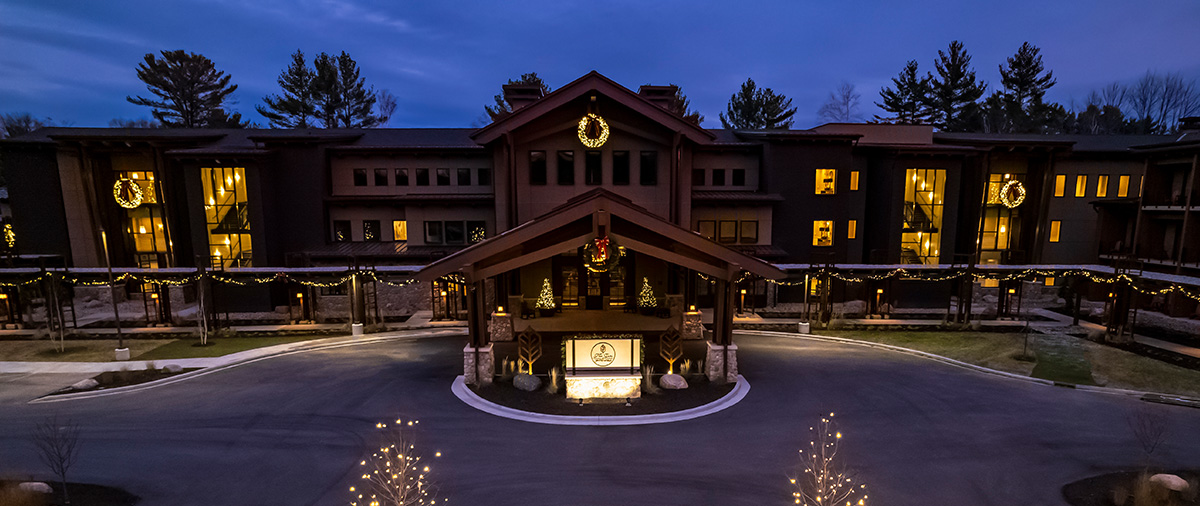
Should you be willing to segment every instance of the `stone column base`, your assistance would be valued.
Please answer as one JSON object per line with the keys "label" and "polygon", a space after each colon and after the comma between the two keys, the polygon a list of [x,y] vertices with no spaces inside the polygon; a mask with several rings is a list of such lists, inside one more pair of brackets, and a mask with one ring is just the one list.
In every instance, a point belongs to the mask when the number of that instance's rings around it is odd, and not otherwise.
{"label": "stone column base", "polygon": [[489,327],[489,338],[491,341],[502,342],[512,341],[514,339],[513,324],[511,313],[492,313],[488,323]]}
{"label": "stone column base", "polygon": [[703,326],[701,320],[701,314],[698,310],[684,313],[683,316],[681,332],[683,339],[687,339],[692,340],[704,338]]}
{"label": "stone column base", "polygon": [[[710,341],[707,343],[706,368],[706,375],[711,382],[736,382],[738,374],[737,359],[736,355],[737,349],[737,344],[732,344],[728,346],[718,345]],[[726,367],[726,356],[728,359],[728,364]]]}
{"label": "stone column base", "polygon": [[[479,348],[475,348],[468,345],[463,349],[465,383],[469,385],[489,385],[493,382],[494,368],[494,358],[493,345],[490,343],[485,346]],[[478,368],[476,362],[476,357],[478,357]]]}

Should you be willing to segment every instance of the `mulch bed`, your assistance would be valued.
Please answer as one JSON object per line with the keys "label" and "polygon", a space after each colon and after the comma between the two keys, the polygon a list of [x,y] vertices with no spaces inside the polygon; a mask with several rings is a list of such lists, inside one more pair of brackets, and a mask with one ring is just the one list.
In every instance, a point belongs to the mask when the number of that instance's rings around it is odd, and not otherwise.
{"label": "mulch bed", "polygon": [[[1127,471],[1101,475],[1077,481],[1064,486],[1062,492],[1065,500],[1072,506],[1120,506],[1114,500],[1114,491],[1118,489],[1132,490],[1140,471]],[[1176,475],[1187,480],[1200,480],[1200,470],[1172,470],[1163,472]],[[1178,501],[1165,504],[1184,506],[1200,506],[1200,501],[1194,498],[1190,501]],[[1123,506],[1134,506],[1131,498],[1125,502]]]}
{"label": "mulch bed", "polygon": [[473,389],[480,397],[497,404],[520,410],[545,414],[583,416],[614,416],[665,413],[679,411],[704,405],[717,400],[730,392],[734,384],[713,385],[701,376],[692,378],[688,378],[689,388],[681,390],[664,390],[656,395],[643,393],[641,398],[631,400],[631,406],[626,406],[623,400],[587,402],[581,405],[576,401],[570,401],[565,398],[565,387],[560,388],[559,393],[551,394],[542,389],[532,392],[521,391],[508,383],[497,382],[492,385]]}
{"label": "mulch bed", "polygon": [[[67,489],[72,505],[81,506],[132,506],[139,502],[140,498],[122,489],[94,484],[68,483]],[[58,483],[48,483],[55,490],[55,494],[25,494],[15,490],[21,481],[13,480],[0,480],[0,503],[11,504],[18,506],[58,506],[63,504]]]}
{"label": "mulch bed", "polygon": [[89,391],[94,391],[140,384],[167,378],[193,371],[199,370],[199,368],[185,368],[176,373],[168,372],[162,369],[115,371],[104,372],[92,378],[100,384],[97,388],[89,390],[79,390],[69,387],[50,393],[49,395],[57,395]]}

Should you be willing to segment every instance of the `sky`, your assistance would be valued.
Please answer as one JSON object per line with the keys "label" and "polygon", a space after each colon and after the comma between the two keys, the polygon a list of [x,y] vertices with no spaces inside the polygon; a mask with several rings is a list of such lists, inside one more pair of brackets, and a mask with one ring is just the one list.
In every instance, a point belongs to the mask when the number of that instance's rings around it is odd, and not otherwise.
{"label": "sky", "polygon": [[1046,96],[1065,105],[1110,82],[1131,82],[1150,70],[1200,77],[1200,0],[1187,0],[831,1],[802,0],[742,2],[668,1],[551,1],[187,0],[154,1],[0,0],[0,113],[28,113],[72,126],[106,126],[112,118],[150,118],[150,109],[128,103],[125,96],[150,96],[134,71],[146,53],[179,49],[206,55],[239,86],[230,108],[261,125],[267,123],[254,109],[264,96],[280,92],[276,80],[297,48],[308,54],[349,52],[369,85],[392,92],[399,100],[390,127],[480,127],[484,108],[507,80],[535,71],[555,90],[594,69],[634,91],[642,84],[679,84],[705,118],[704,127],[720,128],[718,115],[747,77],[794,100],[796,129],[820,125],[816,111],[840,82],[856,85],[865,118],[877,113],[878,92],[913,58],[924,72],[932,70],[935,57],[953,40],[962,40],[989,92],[1000,86],[998,67],[1026,40],[1041,48],[1045,64],[1059,81]]}

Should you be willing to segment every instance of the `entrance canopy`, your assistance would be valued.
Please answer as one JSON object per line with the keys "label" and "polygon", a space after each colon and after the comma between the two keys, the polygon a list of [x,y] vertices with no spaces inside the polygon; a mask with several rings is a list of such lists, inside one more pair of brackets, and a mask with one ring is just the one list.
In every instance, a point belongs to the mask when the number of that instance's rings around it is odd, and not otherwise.
{"label": "entrance canopy", "polygon": [[787,274],[770,264],[719,244],[652,214],[623,197],[604,189],[596,189],[572,199],[539,217],[428,265],[415,274],[416,280],[429,281],[451,274],[462,274],[469,282],[475,282],[519,268],[582,246],[592,239],[608,236],[622,246],[698,272],[720,280],[733,280],[743,271],[769,279],[783,279]]}

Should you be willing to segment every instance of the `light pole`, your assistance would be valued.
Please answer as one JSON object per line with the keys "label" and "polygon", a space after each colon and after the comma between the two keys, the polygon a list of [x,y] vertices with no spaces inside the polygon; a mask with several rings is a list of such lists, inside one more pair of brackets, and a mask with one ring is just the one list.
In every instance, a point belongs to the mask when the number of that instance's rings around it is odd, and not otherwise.
{"label": "light pole", "polygon": [[118,347],[115,351],[116,360],[129,360],[129,350],[124,345],[118,304],[116,298],[116,290],[111,263],[109,255],[106,232],[101,228],[102,243],[107,270],[108,282],[110,289],[110,297],[114,312],[118,342]]}

